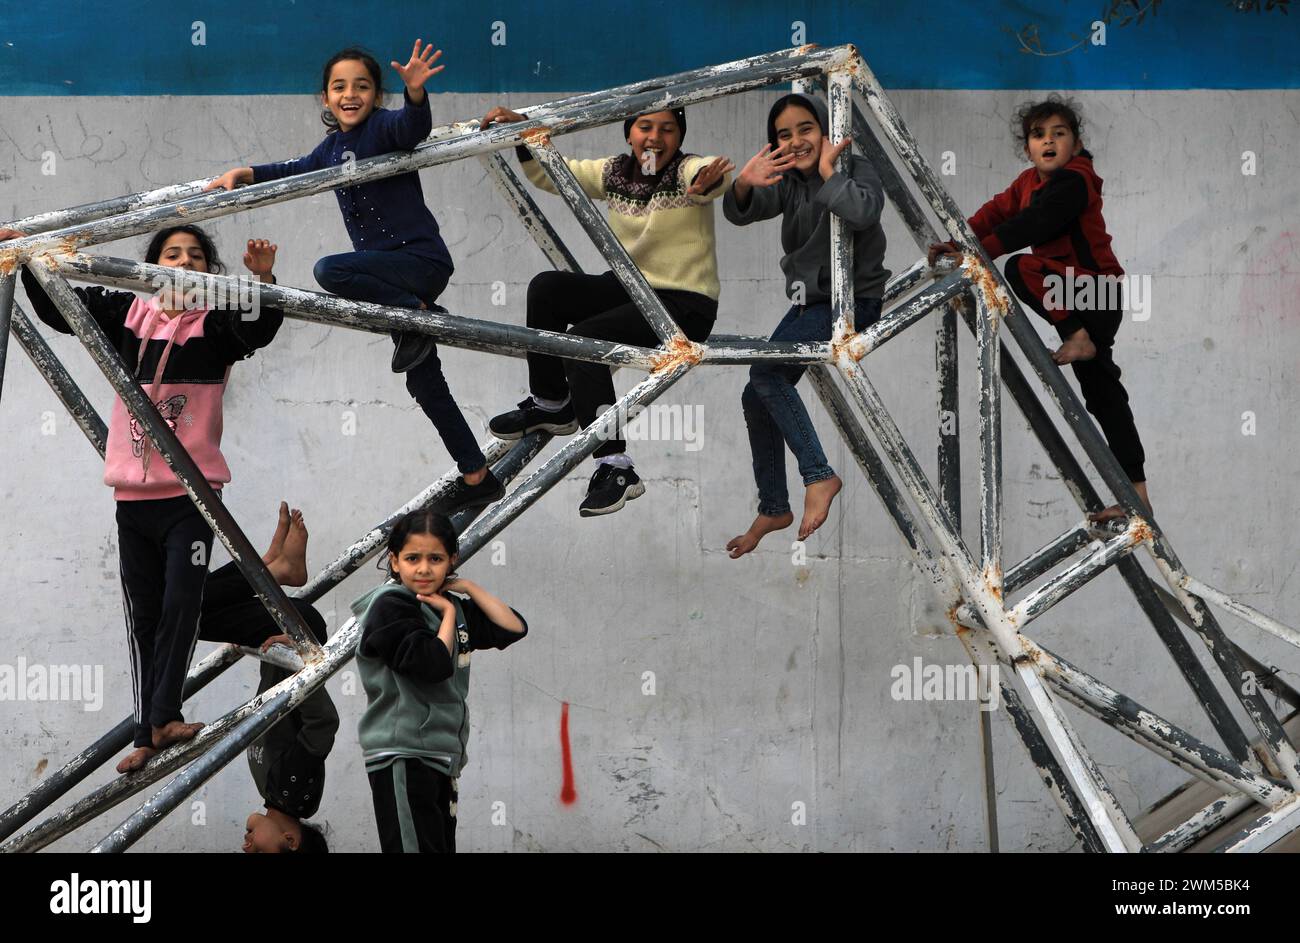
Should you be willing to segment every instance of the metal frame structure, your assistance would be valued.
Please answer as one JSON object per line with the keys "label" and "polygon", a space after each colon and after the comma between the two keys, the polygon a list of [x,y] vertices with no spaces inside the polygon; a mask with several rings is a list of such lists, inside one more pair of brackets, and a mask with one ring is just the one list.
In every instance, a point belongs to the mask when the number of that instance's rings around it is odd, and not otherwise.
{"label": "metal frame structure", "polygon": [[[0,815],[0,851],[31,851],[45,846],[175,771],[182,771],[93,847],[97,851],[123,851],[350,659],[360,634],[354,618],[318,647],[256,553],[71,288],[67,278],[148,292],[178,272],[134,261],[82,254],[81,249],[181,222],[196,222],[473,156],[482,161],[502,194],[553,266],[576,272],[579,265],[501,155],[503,149],[526,145],[652,327],[661,345],[651,349],[441,313],[379,306],[283,286],[259,285],[261,300],[299,319],[373,332],[397,329],[432,334],[443,344],[517,356],[533,351],[645,371],[645,378],[474,522],[462,518],[462,559],[469,558],[583,460],[636,406],[651,402],[695,366],[770,362],[807,364],[809,381],[906,544],[918,571],[942,598],[956,634],[974,663],[1009,667],[999,692],[1027,754],[1085,850],[1178,851],[1254,808],[1221,848],[1257,851],[1300,825],[1300,758],[1264,697],[1267,690],[1298,706],[1300,696],[1269,676],[1254,691],[1242,685],[1243,672],[1263,667],[1225,636],[1205,599],[1298,646],[1300,633],[1190,577],[1144,506],[1014,297],[920,151],[894,106],[854,46],[795,48],[550,102],[527,110],[528,121],[478,130],[477,121],[437,128],[419,148],[226,192],[203,193],[204,179],[17,220],[9,225],[33,234],[0,245],[0,385],[9,331],[102,455],[105,425],[13,298],[16,266],[28,265],[199,509],[297,650],[267,655],[224,645],[194,666],[185,685],[188,698],[244,654],[301,667],[295,675],[210,724],[194,739],[160,752],[140,771],[118,778],[20,834],[16,833],[129,742],[128,718]],[[944,231],[964,252],[960,267],[915,265],[890,281],[882,319],[863,332],[853,333],[852,238],[844,221],[831,217],[834,336],[824,343],[773,343],[761,337],[716,335],[703,344],[684,337],[551,143],[559,135],[782,83],[828,91],[832,143],[850,137],[880,174],[887,195],[922,252]],[[1111,566],[1120,572],[1223,742],[1224,750],[1208,745],[1027,638],[1024,627]],[[1108,489],[1129,515],[1120,526],[1097,527],[1081,522],[1013,566],[1004,567],[1000,400],[1005,387],[1084,513],[1104,504],[1004,342],[1007,331]],[[1068,701],[1224,792],[1226,796],[1152,842],[1144,843],[1060,706]],[[928,477],[871,383],[868,354],[936,309],[939,434],[937,487]],[[979,546],[969,546],[962,535],[957,391],[959,319],[975,337],[979,391]],[[398,515],[437,500],[456,478],[453,469],[345,550],[296,595],[316,600],[379,550]],[[511,446],[491,438],[483,448],[497,475],[510,483],[549,440],[538,432]],[[1259,737],[1253,744],[1173,618],[1177,615],[1200,637]],[[987,711],[979,712],[990,851],[997,849],[991,734]],[[185,272],[179,282],[185,290],[233,289],[234,278]],[[1159,588],[1133,556],[1144,547],[1170,589]],[[1008,598],[1032,586],[1015,606]]]}

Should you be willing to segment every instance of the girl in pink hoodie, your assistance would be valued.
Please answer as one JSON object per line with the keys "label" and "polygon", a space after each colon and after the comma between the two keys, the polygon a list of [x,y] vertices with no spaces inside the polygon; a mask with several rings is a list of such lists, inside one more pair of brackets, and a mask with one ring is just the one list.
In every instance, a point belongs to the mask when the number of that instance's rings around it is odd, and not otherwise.
{"label": "girl in pink hoodie", "polygon": [[[117,504],[120,574],[129,640],[134,699],[135,749],[116,767],[120,773],[140,769],[159,749],[194,736],[203,724],[184,722],[181,710],[183,684],[197,636],[199,614],[213,534],[168,464],[152,461],[152,444],[119,398],[115,398],[109,424],[104,481],[113,488]],[[271,342],[284,319],[281,310],[250,304],[244,309],[199,307],[165,287],[149,298],[93,286],[75,291],[217,493],[232,476],[221,452],[222,400],[230,366]],[[225,271],[210,237],[198,226],[186,225],[161,230],[150,242],[144,261],[176,269],[219,274]],[[74,332],[30,272],[23,270],[23,285],[40,320],[64,334]],[[260,282],[270,282],[277,247],[263,240],[248,241],[243,264]]]}

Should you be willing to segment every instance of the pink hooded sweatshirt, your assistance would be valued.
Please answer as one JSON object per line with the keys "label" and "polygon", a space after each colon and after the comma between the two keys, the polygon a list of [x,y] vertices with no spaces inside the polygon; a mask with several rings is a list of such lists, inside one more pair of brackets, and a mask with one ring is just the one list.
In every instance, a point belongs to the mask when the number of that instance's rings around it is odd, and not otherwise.
{"label": "pink hooded sweatshirt", "polygon": [[[271,342],[283,321],[281,310],[262,307],[255,316],[236,310],[193,310],[171,317],[164,313],[156,297],[141,299],[132,293],[90,288],[75,291],[123,358],[212,487],[219,490],[232,476],[220,449],[223,426],[222,402],[230,365]],[[109,425],[104,478],[119,501],[157,500],[185,495],[186,491],[165,461],[154,461],[152,444],[119,398],[115,396]],[[74,333],[35,279],[24,268],[22,277],[29,298],[41,321],[64,333]]]}

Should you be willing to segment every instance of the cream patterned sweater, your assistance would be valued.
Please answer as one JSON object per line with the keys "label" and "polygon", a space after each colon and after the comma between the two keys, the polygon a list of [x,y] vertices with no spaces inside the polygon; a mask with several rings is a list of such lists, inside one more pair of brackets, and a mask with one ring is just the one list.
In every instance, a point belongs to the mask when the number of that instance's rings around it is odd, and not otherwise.
{"label": "cream patterned sweater", "polygon": [[[630,153],[599,159],[566,159],[567,165],[591,200],[605,200],[609,205],[609,225],[652,288],[689,291],[717,300],[720,293],[716,249],[713,204],[731,185],[730,173],[704,195],[687,194],[692,179],[715,158],[684,154],[679,151],[659,175],[644,175]],[[522,161],[527,178],[535,185],[553,194],[557,191],[539,163],[531,159]]]}

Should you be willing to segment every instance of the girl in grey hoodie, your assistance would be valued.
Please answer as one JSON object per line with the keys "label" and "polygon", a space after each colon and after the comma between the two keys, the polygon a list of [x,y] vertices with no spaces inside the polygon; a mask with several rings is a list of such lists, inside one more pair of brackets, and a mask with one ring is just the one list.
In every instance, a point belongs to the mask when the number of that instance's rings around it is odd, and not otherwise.
{"label": "girl in grey hoodie", "polygon": [[[830,144],[827,108],[819,98],[790,93],[772,106],[767,121],[768,144],[749,161],[723,199],[724,217],[740,226],[781,215],[782,269],[786,277],[786,293],[792,305],[770,338],[774,341],[827,341],[832,337],[830,219],[832,213],[847,222],[853,237],[855,330],[860,331],[879,318],[883,291],[890,273],[882,266],[887,241],[879,221],[884,199],[880,178],[867,160],[850,155],[848,174],[835,171],[835,161],[851,140]],[[785,477],[785,447],[795,454],[805,487],[804,512],[797,537],[803,541],[824,523],[842,483],[828,463],[813,425],[795,387],[806,366],[760,362],[752,366],[742,398],[759,497],[758,514],[748,531],[727,543],[732,559],[752,551],[764,535],[793,524]]]}

